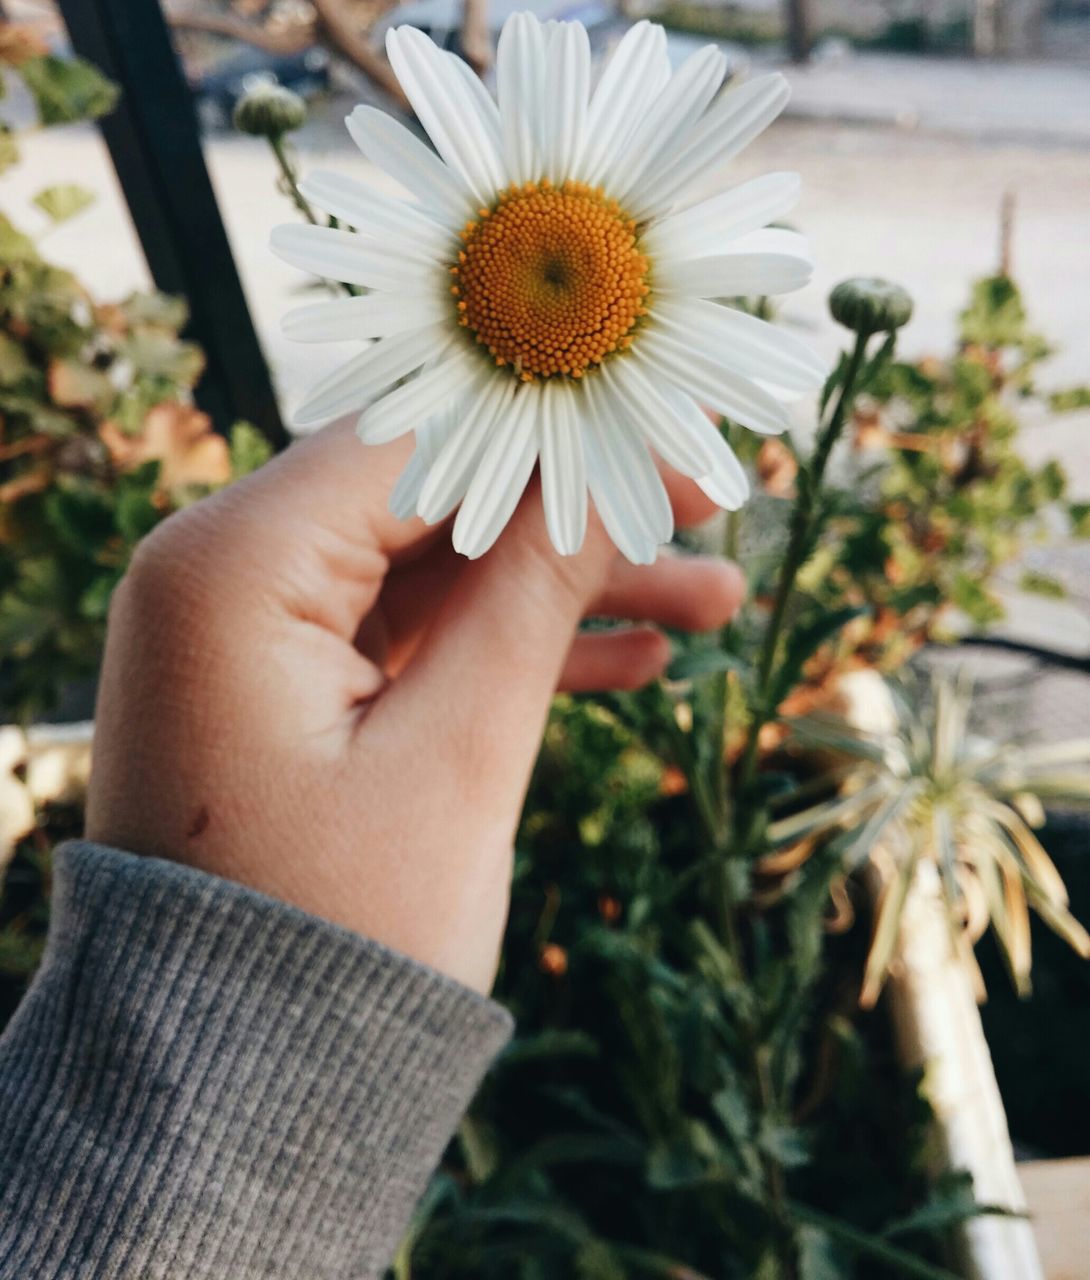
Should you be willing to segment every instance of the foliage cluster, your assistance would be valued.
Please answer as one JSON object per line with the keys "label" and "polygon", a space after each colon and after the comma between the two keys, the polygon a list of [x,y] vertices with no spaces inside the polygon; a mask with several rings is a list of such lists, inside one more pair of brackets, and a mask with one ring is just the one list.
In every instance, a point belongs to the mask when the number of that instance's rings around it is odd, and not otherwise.
{"label": "foliage cluster", "polygon": [[[229,442],[214,433],[208,418],[193,407],[192,390],[205,364],[199,348],[179,337],[187,318],[184,301],[155,294],[136,294],[119,303],[97,304],[72,274],[49,263],[34,240],[0,215],[0,707],[6,719],[25,720],[52,710],[66,685],[95,674],[101,653],[108,600],[139,539],[167,514],[265,461],[269,450],[254,429],[239,423]],[[42,124],[63,123],[109,110],[115,91],[90,65],[34,51],[32,35],[0,27],[0,57],[13,61],[37,100]],[[45,189],[34,201],[51,226],[80,214],[92,197],[77,186],[62,184]]]}
{"label": "foliage cluster", "polygon": [[[893,335],[860,330],[823,391],[814,449],[767,445],[752,461],[785,514],[783,546],[745,557],[755,596],[744,617],[718,635],[679,640],[669,680],[635,695],[557,701],[524,815],[498,995],[515,1011],[520,1030],[451,1146],[393,1269],[397,1280],[524,1276],[526,1280],[731,1280],[842,1280],[905,1275],[944,1280],[942,1239],[950,1226],[980,1211],[964,1178],[928,1179],[927,1104],[889,1061],[888,1036],[858,1002],[868,940],[848,923],[867,912],[866,895],[843,861],[855,832],[833,825],[803,849],[777,841],[775,829],[832,786],[829,771],[793,749],[790,719],[836,697],[836,676],[858,664],[890,669],[939,632],[952,605],[982,624],[994,614],[993,580],[1049,509],[1080,525],[1086,514],[1065,501],[1059,468],[1028,469],[1015,451],[1015,406],[1043,352],[1026,327],[1013,284],[1000,278],[979,286],[956,352],[945,362],[897,362]],[[189,403],[201,356],[179,336],[185,312],[162,297],[99,307],[13,228],[0,228],[0,483],[5,499],[0,604],[5,707],[25,717],[55,702],[61,683],[95,669],[107,600],[137,540],[165,514],[261,461],[265,450],[252,431],[237,430],[230,451]],[[40,944],[50,844],[79,818],[54,802],[17,843],[0,925],[0,965],[21,983]],[[845,480],[826,479],[833,448],[850,435],[877,452]],[[310,215],[278,134],[269,141],[301,215]],[[745,516],[725,522],[724,550],[745,545]]]}
{"label": "foliage cluster", "polygon": [[[826,387],[813,451],[777,440],[750,457],[787,521],[771,552],[745,537],[750,512],[726,519],[724,548],[742,552],[755,592],[746,614],[721,634],[678,642],[669,682],[636,695],[561,701],[554,712],[520,835],[518,869],[498,994],[518,1016],[519,1033],[450,1150],[395,1268],[396,1280],[488,1276],[619,1278],[830,1280],[834,1277],[945,1276],[942,1241],[953,1225],[980,1211],[963,1179],[928,1182],[927,1105],[908,1080],[882,1065],[886,1033],[859,1004],[865,972],[872,1003],[897,932],[893,906],[881,912],[880,949],[855,920],[869,917],[869,892],[853,871],[862,827],[905,788],[878,770],[873,807],[846,745],[870,767],[864,738],[831,743],[844,673],[858,667],[892,669],[941,630],[953,607],[983,626],[998,608],[975,612],[963,584],[971,580],[991,603],[994,580],[1049,516],[1078,531],[1083,515],[1066,500],[1059,466],[1029,468],[1015,449],[1016,411],[1045,348],[1029,332],[1014,284],[1000,277],[976,285],[955,353],[946,361],[898,362],[893,337],[860,332]],[[999,879],[1027,887],[997,922],[1020,984],[1028,974],[1022,927],[1026,894],[1080,937],[1045,854],[1018,814],[996,807],[1020,843],[996,837]],[[966,788],[991,786],[988,764],[960,730],[948,770],[949,713],[905,729],[922,796],[934,798],[967,751]],[[839,440],[863,437],[871,451],[860,484],[858,461],[824,471]],[[826,713],[821,755],[794,730],[800,712]],[[954,927],[963,926],[963,866],[948,886]],[[939,800],[912,813],[911,829],[944,809]],[[960,827],[946,844],[964,859]]]}
{"label": "foliage cluster", "polygon": [[[994,624],[1005,617],[1003,586],[1055,597],[1065,594],[1062,582],[1046,574],[1025,572],[1012,584],[1009,570],[1032,545],[1050,539],[1090,536],[1090,504],[1067,498],[1067,479],[1060,461],[1028,465],[1017,446],[1027,407],[1058,412],[1081,408],[1085,387],[1044,395],[1035,390],[1034,377],[1051,351],[1031,326],[1015,282],[1002,275],[978,280],[961,318],[956,348],[948,358],[883,359],[856,404],[848,430],[852,447],[826,497],[828,515],[821,544],[799,574],[796,608],[803,622],[853,607],[860,612],[807,670],[809,685],[818,685],[857,664],[895,673],[923,645]],[[783,468],[793,477],[797,456],[779,457],[777,493],[784,497]],[[802,709],[805,696],[795,698],[790,710]],[[778,441],[766,451],[778,455]]]}

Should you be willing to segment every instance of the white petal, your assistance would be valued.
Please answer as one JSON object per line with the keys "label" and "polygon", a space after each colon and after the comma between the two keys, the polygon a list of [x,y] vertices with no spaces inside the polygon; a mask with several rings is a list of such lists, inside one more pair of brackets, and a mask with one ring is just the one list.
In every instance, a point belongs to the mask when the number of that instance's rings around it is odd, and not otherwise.
{"label": "white petal", "polygon": [[714,436],[714,465],[708,474],[697,479],[698,486],[718,505],[728,510],[735,510],[743,504],[749,495],[749,483],[744,469],[720,431],[707,417],[703,410],[687,395],[677,387],[664,382],[659,389],[670,407],[673,417],[679,420],[694,413],[700,414],[712,429]]}
{"label": "white petal", "polygon": [[527,383],[519,389],[500,427],[492,432],[455,521],[452,539],[455,549],[471,559],[477,558],[490,549],[509,520],[528,482],[538,455],[538,416],[540,408],[541,387]]}
{"label": "white petal", "polygon": [[357,408],[398,380],[408,375],[441,352],[451,340],[450,325],[442,324],[414,330],[382,339],[321,380],[313,388],[294,416],[295,425],[310,426],[331,420],[350,410]]}
{"label": "white petal", "polygon": [[642,121],[631,133],[605,170],[601,183],[623,204],[629,192],[637,187],[644,172],[653,173],[661,166],[664,157],[670,156],[720,88],[726,68],[726,57],[712,46],[707,46],[687,59],[650,104]]}
{"label": "white petal", "polygon": [[716,254],[724,251],[732,240],[762,227],[788,213],[797,202],[801,187],[799,174],[784,172],[767,174],[740,185],[653,224],[643,235],[642,248],[651,255],[661,254],[675,260]]}
{"label": "white petal", "polygon": [[455,423],[454,410],[446,408],[415,430],[415,448],[412,456],[393,487],[388,502],[388,509],[395,517],[404,520],[415,514],[420,494],[434,461]]}
{"label": "white petal", "polygon": [[293,266],[331,280],[382,290],[420,292],[443,284],[443,269],[435,264],[397,258],[368,240],[352,232],[307,224],[285,224],[273,228],[269,245],[276,255]]}
{"label": "white petal", "polygon": [[655,290],[663,296],[682,295],[694,298],[752,297],[790,292],[804,287],[812,277],[813,265],[807,258],[780,252],[732,253],[696,258],[682,262],[656,261]]}
{"label": "white petal", "polygon": [[435,294],[375,294],[343,298],[306,305],[289,311],[282,319],[283,333],[291,340],[302,342],[327,342],[381,338],[412,329],[437,323],[453,316],[450,300]]}
{"label": "white petal", "polygon": [[673,517],[666,491],[646,445],[632,427],[615,419],[595,378],[590,376],[579,385],[585,402],[580,406],[589,490],[599,515],[616,546],[633,564],[653,563],[658,547],[672,537]]}
{"label": "white petal", "polygon": [[545,60],[544,41],[540,23],[531,13],[514,13],[504,24],[498,42],[496,62],[496,79],[505,161],[511,182],[518,185],[540,178],[545,168],[539,140],[539,129],[544,106]]}
{"label": "white petal", "polygon": [[750,380],[728,371],[716,360],[697,350],[691,350],[671,335],[655,328],[640,335],[640,351],[660,373],[680,388],[718,412],[754,431],[765,434],[779,434],[788,427],[788,419],[784,407],[769,393]]}
{"label": "white petal", "polygon": [[346,119],[346,125],[352,138],[364,155],[398,182],[428,210],[457,230],[473,212],[477,202],[452,170],[429,148],[404,126],[377,108],[361,105],[355,108]]}
{"label": "white petal", "polygon": [[583,159],[577,177],[592,185],[598,184],[605,167],[642,120],[670,77],[670,66],[666,53],[666,37],[662,26],[642,20],[627,31],[606,64],[590,101]]}
{"label": "white petal", "polygon": [[499,158],[502,182],[506,185],[508,176],[502,161],[502,129],[497,104],[479,76],[466,61],[454,54],[448,52],[443,55],[459,75],[474,106],[477,123],[488,139],[491,150]]}
{"label": "white petal", "polygon": [[431,417],[469,385],[480,368],[480,358],[462,346],[411,381],[394,389],[371,405],[361,414],[356,427],[358,437],[366,444],[382,444],[406,434]]}
{"label": "white petal", "polygon": [[492,433],[506,431],[517,381],[512,377],[490,373],[485,369],[479,380],[475,380],[459,409],[457,419],[435,459],[419,497],[417,512],[430,525],[445,518],[464,497]]}
{"label": "white petal", "polygon": [[428,473],[427,461],[418,444],[390,493],[387,504],[389,512],[401,520],[408,520],[414,513],[420,489]]}
{"label": "white petal", "polygon": [[632,189],[629,206],[634,217],[645,218],[663,212],[674,204],[698,177],[718,169],[736,155],[782,111],[790,95],[786,80],[777,73],[747,83],[722,95],[672,153],[666,155],[662,166],[645,172],[645,179]]}
{"label": "white petal", "polygon": [[543,502],[547,527],[554,547],[562,555],[576,554],[584,542],[587,519],[587,482],[582,434],[574,400],[578,392],[561,379],[545,384],[540,421],[540,462]]}
{"label": "white petal", "polygon": [[392,240],[398,244],[397,252],[428,259],[446,259],[457,238],[450,228],[441,225],[407,202],[387,196],[340,174],[316,171],[307,175],[299,184],[301,193],[314,204],[367,236],[381,236],[384,246],[389,252]]}
{"label": "white petal", "polygon": [[799,232],[784,228],[766,227],[740,236],[731,243],[728,252],[733,253],[771,253],[791,255],[812,262],[812,258],[808,238]]}
{"label": "white petal", "polygon": [[589,44],[585,28],[578,22],[563,22],[548,43],[545,61],[545,83],[547,87],[542,135],[545,165],[544,174],[558,184],[573,176],[582,154],[585,135],[591,64]]}
{"label": "white petal", "polygon": [[709,301],[690,299],[674,301],[660,299],[655,309],[655,320],[683,344],[700,349],[732,371],[747,377],[769,381],[788,392],[814,391],[822,385],[829,371],[824,363],[808,346],[793,335],[765,321],[732,308]]}
{"label": "white petal", "polygon": [[677,418],[659,391],[658,384],[664,381],[648,363],[632,354],[624,359],[609,362],[602,366],[600,373],[605,389],[612,393],[617,418],[632,421],[647,441],[666,462],[684,475],[695,478],[708,474],[715,465],[715,452],[710,437],[718,434],[708,418],[698,410]]}
{"label": "white petal", "polygon": [[732,511],[739,509],[746,501],[750,492],[748,479],[743,467],[729,446],[724,442],[730,462],[720,464],[711,474],[698,480],[697,485],[712,501],[725,510]]}
{"label": "white petal", "polygon": [[413,27],[402,26],[387,32],[386,47],[390,62],[421,123],[444,160],[459,175],[480,204],[491,204],[497,192],[505,185],[504,168],[490,124],[482,120],[478,98],[468,90],[466,82],[449,57],[438,49],[427,36]]}

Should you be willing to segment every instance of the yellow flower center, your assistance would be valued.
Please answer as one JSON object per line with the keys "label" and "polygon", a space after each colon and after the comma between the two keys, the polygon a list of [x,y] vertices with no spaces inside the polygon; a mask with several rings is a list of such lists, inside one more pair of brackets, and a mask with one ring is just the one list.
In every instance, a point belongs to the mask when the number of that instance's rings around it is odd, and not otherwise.
{"label": "yellow flower center", "polygon": [[504,190],[493,209],[480,209],[478,219],[465,224],[457,265],[451,268],[460,324],[488,349],[498,366],[509,366],[525,381],[559,375],[577,378],[615,352],[630,345],[639,318],[646,314],[648,260],[638,249],[635,223],[599,190],[569,181],[557,188],[547,180]]}

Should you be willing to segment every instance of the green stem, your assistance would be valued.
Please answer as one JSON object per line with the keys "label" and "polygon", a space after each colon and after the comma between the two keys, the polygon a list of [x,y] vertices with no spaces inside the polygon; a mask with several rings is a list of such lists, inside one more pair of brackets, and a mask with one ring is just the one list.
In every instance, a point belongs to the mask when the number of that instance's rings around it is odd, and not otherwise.
{"label": "green stem", "polygon": [[269,135],[268,141],[291,195],[293,202],[308,222],[314,225],[320,225],[320,220],[309,202],[299,189],[297,175],[287,153],[282,134]]}
{"label": "green stem", "polygon": [[[284,141],[284,134],[276,134],[268,136],[268,141],[295,206],[307,221],[313,225],[326,225],[300,190],[298,183],[298,177],[289,157]],[[358,296],[359,290],[357,286],[341,282],[339,287],[350,296]],[[336,221],[331,219],[327,225],[333,226]]]}
{"label": "green stem", "polygon": [[775,714],[776,707],[771,706],[772,678],[781,642],[788,607],[794,592],[799,572],[810,555],[819,524],[818,503],[830,454],[842,433],[848,410],[854,400],[856,383],[863,365],[870,332],[859,331],[836,401],[827,424],[819,434],[814,454],[807,466],[799,470],[798,497],[792,516],[787,548],[778,581],[770,619],[762,643],[758,667],[755,706],[739,770],[739,791],[743,797],[749,792],[755,779],[760,732]]}
{"label": "green stem", "polygon": [[[859,333],[835,404],[825,427],[820,432],[812,459],[799,475],[799,497],[792,515],[786,552],[758,662],[756,699],[739,770],[740,785],[734,815],[737,846],[732,856],[745,858],[752,850],[754,825],[760,812],[752,803],[760,732],[775,713],[772,694],[776,660],[780,650],[786,618],[801,567],[810,555],[820,522],[819,500],[830,453],[841,435],[863,364],[870,334]],[[768,1152],[761,1152],[761,1164],[775,1231],[780,1280],[797,1280],[798,1263],[785,1170],[779,1161]],[[776,1088],[761,1037],[758,1015],[748,1010],[739,1017],[739,1029],[745,1047],[750,1087],[760,1113],[768,1116],[777,1110]],[[744,980],[747,971],[728,864],[722,859],[715,879],[714,892],[723,941]],[[717,788],[715,810],[722,831],[726,823],[727,803],[725,787]],[[724,553],[734,554],[737,531],[729,517],[724,539]],[[725,717],[726,678],[715,699],[720,715]],[[721,758],[724,724],[712,725]],[[726,772],[717,760],[722,783]]]}
{"label": "green stem", "polygon": [[893,1273],[925,1280],[958,1280],[957,1274],[947,1269],[930,1263],[904,1250],[821,1211],[796,1203],[789,1206],[795,1218],[799,1221],[816,1226],[830,1236],[842,1242],[854,1253],[881,1262],[887,1274]]}

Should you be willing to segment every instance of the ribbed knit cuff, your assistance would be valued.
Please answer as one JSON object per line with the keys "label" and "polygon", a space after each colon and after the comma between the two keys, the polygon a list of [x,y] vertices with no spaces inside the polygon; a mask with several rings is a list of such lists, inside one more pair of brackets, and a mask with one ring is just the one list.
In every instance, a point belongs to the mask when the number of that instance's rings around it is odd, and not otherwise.
{"label": "ribbed knit cuff", "polygon": [[242,887],[175,864],[77,842],[58,851],[51,936],[41,970],[0,1043],[0,1277],[191,1280],[351,1280],[382,1274],[430,1172],[485,1071],[512,1031],[509,1014],[464,987],[375,943]]}

